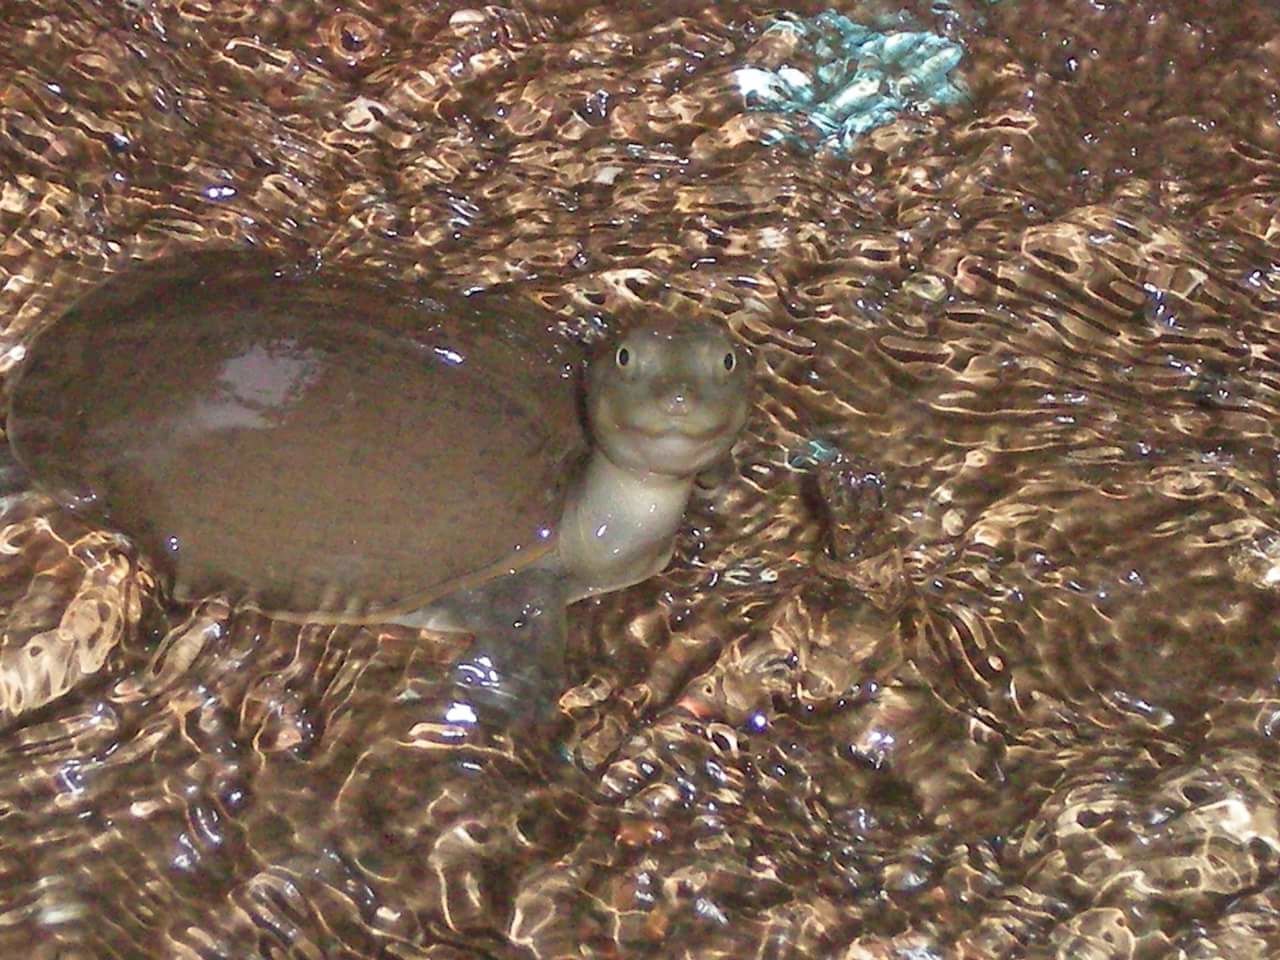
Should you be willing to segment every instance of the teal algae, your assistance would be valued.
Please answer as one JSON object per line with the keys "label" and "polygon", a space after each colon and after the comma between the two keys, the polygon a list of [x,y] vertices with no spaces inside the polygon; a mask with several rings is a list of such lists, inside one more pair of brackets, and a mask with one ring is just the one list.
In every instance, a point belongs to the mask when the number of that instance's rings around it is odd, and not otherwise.
{"label": "teal algae", "polygon": [[810,149],[826,146],[847,152],[862,134],[890,123],[906,110],[925,113],[963,103],[968,95],[957,69],[965,53],[962,45],[939,34],[887,24],[881,29],[857,23],[842,14],[829,9],[813,17],[780,16],[764,31],[787,37],[794,46],[796,54],[771,68],[752,66],[739,68],[735,75],[750,109],[798,115],[812,128],[812,135],[780,127],[766,135],[765,140],[793,142]]}

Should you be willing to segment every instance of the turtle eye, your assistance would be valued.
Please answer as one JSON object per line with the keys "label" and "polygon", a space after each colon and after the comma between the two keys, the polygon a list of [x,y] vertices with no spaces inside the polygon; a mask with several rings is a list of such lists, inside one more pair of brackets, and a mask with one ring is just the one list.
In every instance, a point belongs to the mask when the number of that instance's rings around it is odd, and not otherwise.
{"label": "turtle eye", "polygon": [[616,365],[621,368],[626,367],[630,363],[631,357],[630,352],[627,347],[623,346],[616,351],[615,358]]}
{"label": "turtle eye", "polygon": [[736,368],[737,362],[736,352],[732,351],[725,352],[723,359],[723,365],[725,370],[731,372]]}

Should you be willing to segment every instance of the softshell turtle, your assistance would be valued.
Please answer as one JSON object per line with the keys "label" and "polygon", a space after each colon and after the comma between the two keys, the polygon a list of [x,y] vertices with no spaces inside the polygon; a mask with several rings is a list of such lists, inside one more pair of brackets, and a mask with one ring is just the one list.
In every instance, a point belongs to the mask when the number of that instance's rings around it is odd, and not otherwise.
{"label": "softshell turtle", "polygon": [[150,555],[180,601],[223,591],[283,618],[472,631],[478,638],[457,676],[468,684],[508,697],[513,677],[545,694],[563,681],[564,607],[575,600],[637,583],[665,567],[696,475],[725,456],[747,417],[749,358],[714,325],[639,326],[596,353],[580,379],[578,359],[544,313],[502,299],[438,294],[271,262],[255,254],[216,252],[166,259],[119,274],[81,299],[30,347],[11,388],[7,430],[14,455],[38,486],[68,508],[126,534]]}

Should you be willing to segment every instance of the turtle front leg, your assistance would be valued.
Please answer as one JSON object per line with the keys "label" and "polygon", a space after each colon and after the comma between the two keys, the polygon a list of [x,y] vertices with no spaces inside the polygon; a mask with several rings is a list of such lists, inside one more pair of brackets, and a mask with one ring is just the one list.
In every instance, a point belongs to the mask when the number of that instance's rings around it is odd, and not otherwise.
{"label": "turtle front leg", "polygon": [[413,627],[471,634],[474,638],[469,649],[450,668],[458,698],[474,705],[479,718],[498,717],[513,721],[548,720],[568,680],[565,654],[567,630],[567,595],[565,579],[559,572],[533,567],[448,596],[394,622]]}

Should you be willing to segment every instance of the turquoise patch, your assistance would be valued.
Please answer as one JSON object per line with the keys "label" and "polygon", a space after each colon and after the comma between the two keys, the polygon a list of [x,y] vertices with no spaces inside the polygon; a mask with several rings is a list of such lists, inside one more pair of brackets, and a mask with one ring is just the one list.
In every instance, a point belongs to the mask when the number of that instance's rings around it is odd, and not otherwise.
{"label": "turquoise patch", "polygon": [[784,122],[768,141],[790,141],[812,150],[825,146],[846,151],[864,132],[889,123],[905,111],[925,112],[963,102],[968,95],[961,79],[949,76],[965,54],[961,45],[934,33],[891,28],[883,32],[857,23],[831,10],[812,17],[780,16],[765,32],[788,31],[797,36],[796,62],[773,70],[743,66],[735,74],[749,109],[776,113],[803,125]]}
{"label": "turquoise patch", "polygon": [[839,449],[831,442],[823,438],[812,438],[799,448],[789,451],[787,458],[788,465],[793,469],[805,471],[814,469],[818,466],[833,463],[841,456]]}

